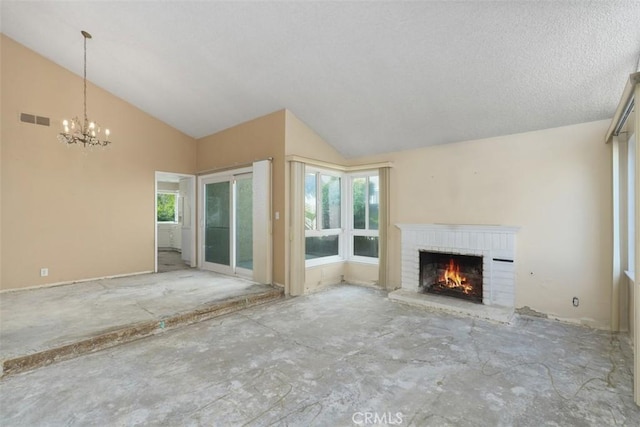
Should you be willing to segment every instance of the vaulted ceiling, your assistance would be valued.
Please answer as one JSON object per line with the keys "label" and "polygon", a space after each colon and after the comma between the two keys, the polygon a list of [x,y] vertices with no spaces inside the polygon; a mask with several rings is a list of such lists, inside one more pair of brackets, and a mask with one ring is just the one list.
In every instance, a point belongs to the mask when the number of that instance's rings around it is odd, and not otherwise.
{"label": "vaulted ceiling", "polygon": [[278,109],[288,108],[345,156],[352,157],[507,134],[611,118],[628,75],[637,70],[640,51],[640,1],[549,1],[301,2],[115,2],[1,1],[1,32],[75,73],[82,75],[82,29],[93,34],[88,46],[88,79],[96,84],[196,139]]}

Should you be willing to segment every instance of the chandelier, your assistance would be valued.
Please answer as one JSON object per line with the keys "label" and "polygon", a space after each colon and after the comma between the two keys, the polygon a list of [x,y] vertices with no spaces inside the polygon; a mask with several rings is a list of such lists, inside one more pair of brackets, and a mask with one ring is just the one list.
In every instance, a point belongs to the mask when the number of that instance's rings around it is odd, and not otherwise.
{"label": "chandelier", "polygon": [[86,147],[101,146],[106,146],[112,142],[109,139],[110,132],[108,128],[104,130],[104,139],[101,140],[101,128],[95,121],[89,121],[87,114],[87,85],[86,72],[87,68],[86,53],[86,47],[87,39],[93,38],[87,31],[80,31],[84,38],[84,73],[83,88],[84,112],[83,121],[76,117],[69,121],[65,119],[62,122],[63,132],[59,133],[58,140],[63,143],[70,144],[82,144]]}

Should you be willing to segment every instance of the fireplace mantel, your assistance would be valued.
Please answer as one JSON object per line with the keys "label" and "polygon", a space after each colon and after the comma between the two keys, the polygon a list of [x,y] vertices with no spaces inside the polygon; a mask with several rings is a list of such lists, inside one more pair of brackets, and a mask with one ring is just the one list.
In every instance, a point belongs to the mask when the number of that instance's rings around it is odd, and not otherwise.
{"label": "fireplace mantel", "polygon": [[477,225],[455,224],[442,224],[438,223],[430,224],[408,224],[401,223],[395,225],[402,230],[413,231],[452,231],[469,232],[492,233],[506,233],[515,234],[521,227],[495,225]]}

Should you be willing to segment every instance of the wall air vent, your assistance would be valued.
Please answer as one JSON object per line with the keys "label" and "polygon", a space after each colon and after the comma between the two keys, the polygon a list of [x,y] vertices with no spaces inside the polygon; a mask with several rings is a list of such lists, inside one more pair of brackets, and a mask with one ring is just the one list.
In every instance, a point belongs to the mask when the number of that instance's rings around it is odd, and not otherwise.
{"label": "wall air vent", "polygon": [[50,120],[48,117],[36,116],[36,124],[45,126],[49,126],[50,124]]}
{"label": "wall air vent", "polygon": [[27,123],[35,124],[36,120],[36,116],[34,115],[29,114],[25,113],[21,113],[20,118],[21,121]]}
{"label": "wall air vent", "polygon": [[50,118],[41,116],[37,116],[32,114],[25,113],[21,113],[20,116],[20,121],[26,123],[35,124],[45,126],[50,126]]}

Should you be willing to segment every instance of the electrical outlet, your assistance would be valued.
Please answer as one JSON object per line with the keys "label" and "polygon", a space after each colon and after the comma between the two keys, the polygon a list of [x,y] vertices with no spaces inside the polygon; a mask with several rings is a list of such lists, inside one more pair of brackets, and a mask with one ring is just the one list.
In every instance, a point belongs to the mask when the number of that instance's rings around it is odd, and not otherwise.
{"label": "electrical outlet", "polygon": [[579,305],[579,299],[578,297],[574,297],[572,301],[574,307],[578,307]]}
{"label": "electrical outlet", "polygon": [[49,272],[48,273],[48,268],[41,268],[40,271],[40,275],[41,277],[45,277],[48,276]]}

